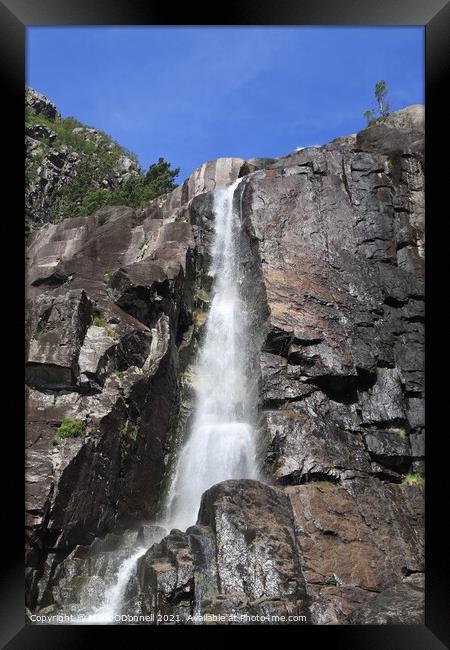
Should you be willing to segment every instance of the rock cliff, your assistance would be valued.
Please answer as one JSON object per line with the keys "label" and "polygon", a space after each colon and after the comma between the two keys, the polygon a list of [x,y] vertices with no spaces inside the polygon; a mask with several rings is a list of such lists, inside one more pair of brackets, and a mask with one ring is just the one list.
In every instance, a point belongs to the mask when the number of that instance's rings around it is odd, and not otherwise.
{"label": "rock cliff", "polygon": [[[136,212],[122,205],[101,209],[86,217],[68,218],[35,231],[29,237],[27,257],[27,571],[28,606],[32,609],[59,606],[100,546],[101,539],[155,520],[192,408],[193,382],[192,367],[208,309],[208,264],[212,230],[213,189],[245,176],[239,191],[254,327],[263,341],[259,365],[261,481],[225,481],[204,493],[196,525],[185,531],[172,531],[139,559],[136,576],[129,582],[125,602],[142,614],[161,612],[188,623],[194,614],[297,616],[305,624],[420,622],[423,618],[423,567],[424,384],[423,380],[424,270],[423,106],[412,106],[386,117],[362,132],[276,159],[221,159],[203,164],[179,187]],[[61,423],[79,424],[76,435],[63,436]]]}
{"label": "rock cliff", "polygon": [[26,166],[25,206],[27,231],[37,227],[46,222],[59,220],[73,213],[79,208],[82,196],[90,189],[101,189],[112,190],[132,177],[139,175],[140,171],[137,161],[132,154],[121,147],[104,133],[96,129],[85,126],[73,118],[62,118],[55,105],[43,95],[27,86],[25,100],[26,121],[25,126]]}

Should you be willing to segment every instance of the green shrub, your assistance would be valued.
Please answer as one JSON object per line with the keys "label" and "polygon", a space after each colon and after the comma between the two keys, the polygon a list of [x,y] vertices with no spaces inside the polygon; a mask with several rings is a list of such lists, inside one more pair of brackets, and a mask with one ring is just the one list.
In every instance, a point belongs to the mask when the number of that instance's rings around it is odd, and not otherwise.
{"label": "green shrub", "polygon": [[404,476],[402,480],[402,484],[407,485],[413,485],[424,486],[425,484],[425,478],[423,474],[419,473],[409,473]]}
{"label": "green shrub", "polygon": [[138,426],[124,425],[120,430],[120,436],[128,438],[134,441],[136,441],[138,433]]}
{"label": "green shrub", "polygon": [[399,426],[401,427],[395,427],[390,429],[391,433],[395,434],[402,438],[406,438],[407,436],[407,431],[405,427],[403,426]]}
{"label": "green shrub", "polygon": [[139,246],[139,249],[142,250],[146,247],[149,242],[149,240],[146,236],[142,241]]}
{"label": "green shrub", "polygon": [[[52,120],[41,114],[37,115],[27,108],[25,117],[25,121],[30,124],[46,126],[56,133],[60,144],[64,144],[73,148],[79,153],[91,154],[95,152],[97,147],[94,143],[88,140],[83,132],[75,133],[72,130],[78,127],[83,129],[84,125],[72,117],[64,118],[59,118]],[[108,141],[110,140],[107,135],[102,133],[102,136]],[[56,144],[56,141],[51,144]]]}
{"label": "green shrub", "polygon": [[85,423],[81,421],[69,419],[65,418],[54,435],[52,439],[52,444],[57,445],[62,438],[75,438],[79,437],[83,435],[85,431]]}
{"label": "green shrub", "polygon": [[87,190],[82,198],[77,210],[80,214],[90,214],[99,209],[108,205],[109,196],[110,192],[105,189],[96,188]]}
{"label": "green shrub", "polygon": [[113,328],[109,325],[105,318],[102,317],[98,315],[92,317],[92,324],[93,326],[102,327],[104,330],[106,335],[109,337],[113,338],[115,333]]}

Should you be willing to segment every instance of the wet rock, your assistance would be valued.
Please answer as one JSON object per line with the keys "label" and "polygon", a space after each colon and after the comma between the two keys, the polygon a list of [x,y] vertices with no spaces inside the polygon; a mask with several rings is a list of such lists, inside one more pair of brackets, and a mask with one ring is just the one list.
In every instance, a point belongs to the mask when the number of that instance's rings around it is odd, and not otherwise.
{"label": "wet rock", "polygon": [[407,402],[407,415],[409,423],[412,429],[417,430],[421,430],[425,425],[425,406],[424,399],[414,398],[410,398]]}
{"label": "wet rock", "polygon": [[[214,486],[203,495],[197,523],[184,533],[175,529],[158,544],[154,545],[138,562],[137,580],[129,584],[128,602],[139,603],[139,612],[147,615],[158,612],[166,617],[165,622],[193,623],[193,616],[212,614],[225,616],[224,622],[237,622],[231,617],[259,613],[273,618],[282,615],[304,615],[313,624],[331,624],[352,622],[352,612],[362,613],[382,610],[381,605],[408,573],[423,572],[423,497],[421,487],[383,484],[377,479],[355,479],[337,485],[322,481],[284,488],[286,493],[250,480],[227,481]],[[419,606],[419,598],[414,597],[396,612],[399,621],[406,622],[409,615],[416,621],[414,610]],[[391,599],[391,614],[395,615],[396,600]]]}
{"label": "wet rock", "polygon": [[336,424],[331,417],[326,398],[316,394],[289,408],[265,412],[270,443],[266,455],[267,471],[282,484],[295,484],[327,476],[331,480],[338,480],[343,473],[350,471],[358,473],[370,473],[370,461],[361,436],[355,432],[347,431]]}
{"label": "wet rock", "polygon": [[270,315],[261,360],[262,377],[261,396],[266,413],[267,448],[266,469],[277,481],[294,484],[322,477],[332,480],[369,473],[398,483],[418,452],[415,439],[408,436],[422,431],[423,423],[423,174],[422,157],[414,142],[423,136],[423,107],[412,107],[394,114],[362,134],[337,140],[325,146],[297,150],[252,173],[245,186],[242,203],[247,231],[257,246]]}
{"label": "wet rock", "polygon": [[412,456],[417,457],[425,457],[425,438],[424,434],[411,434],[409,438],[410,439],[411,451]]}
{"label": "wet rock", "polygon": [[50,606],[56,611],[71,615],[75,617],[92,615],[95,611],[102,607],[116,584],[117,577],[122,564],[137,547],[138,533],[137,529],[129,529],[121,533],[109,534],[102,539],[98,538],[89,546],[78,546],[61,562],[53,565],[53,585],[49,591],[44,594],[44,598],[51,599],[54,604]]}
{"label": "wet rock", "polygon": [[400,465],[408,462],[408,459],[412,456],[410,444],[408,439],[395,433],[387,433],[379,431],[375,434],[367,434],[365,437],[365,443],[369,452],[374,459],[383,464],[392,465]]}
{"label": "wet rock", "polygon": [[286,360],[280,356],[264,352],[261,356],[262,386],[262,395],[263,403],[267,406],[275,404],[291,402],[309,395],[315,390],[314,386],[305,383],[294,377],[289,377],[289,369]]}
{"label": "wet rock", "polygon": [[378,368],[376,382],[367,392],[361,392],[360,399],[362,418],[365,424],[387,423],[405,420],[405,410],[403,394],[399,371],[395,368]]}
{"label": "wet rock", "polygon": [[142,614],[149,614],[159,613],[163,616],[176,613],[183,622],[187,622],[188,617],[192,613],[194,596],[193,590],[194,576],[194,568],[192,555],[186,535],[180,531],[173,530],[161,543],[152,547],[138,563],[138,584],[140,589]]}
{"label": "wet rock", "polygon": [[[215,535],[219,582],[224,593],[242,592],[252,601],[262,598],[274,600],[280,597],[300,606],[304,590],[300,568],[297,564],[293,535],[289,532],[292,520],[288,501],[284,495],[269,487],[256,482],[242,480],[238,482],[228,481],[213,487],[203,495],[198,516],[198,525],[209,526]],[[297,579],[291,580],[297,574]]]}
{"label": "wet rock", "polygon": [[163,614],[178,614],[183,622],[192,622],[190,616],[212,614],[225,616],[227,623],[234,622],[228,618],[233,615],[256,613],[270,615],[290,614],[307,616],[307,600],[292,527],[292,513],[287,497],[281,492],[252,480],[224,481],[203,494],[197,524],[184,533],[174,530],[158,545],[151,548],[139,562],[138,577],[143,613],[159,611]]}
{"label": "wet rock", "polygon": [[[34,476],[40,465],[46,466],[30,509],[30,527],[33,543],[33,585],[47,560],[45,555],[70,551],[76,544],[86,544],[111,529],[155,514],[163,488],[166,468],[178,424],[180,360],[177,347],[184,345],[184,358],[190,357],[187,349],[195,339],[184,336],[193,320],[194,283],[197,272],[196,250],[199,238],[189,222],[190,206],[194,197],[237,178],[242,159],[226,159],[205,164],[180,188],[156,201],[139,215],[123,205],[104,208],[85,218],[71,218],[32,233],[28,240],[27,262],[29,318],[26,329],[29,342],[28,382],[33,389],[29,412],[29,473]],[[64,418],[84,421],[87,435],[77,439],[65,439],[55,446],[50,442]],[[54,149],[52,166],[64,174],[59,162],[65,153]],[[97,136],[94,129],[86,134],[95,143]],[[181,215],[188,214],[187,222],[176,220]],[[47,570],[46,579],[53,579]]]}
{"label": "wet rock", "polygon": [[[189,255],[194,243],[189,237],[190,224],[178,224],[170,231],[162,220],[152,250],[153,264],[159,268],[167,289],[161,310],[160,294],[151,294],[145,308],[155,315],[146,324],[139,319],[147,320],[139,309],[139,298],[117,305],[112,280],[121,267],[125,273],[130,266],[121,264],[121,258],[131,260],[130,277],[139,282],[139,273],[148,282],[144,272],[135,268],[141,252],[128,225],[134,226],[135,214],[129,208],[116,207],[101,210],[85,219],[70,219],[31,235],[29,245],[28,327],[29,350],[27,369],[28,384],[34,388],[28,411],[29,475],[36,476],[40,465],[48,467],[33,489],[34,495],[29,510],[33,585],[38,580],[46,555],[56,548],[67,552],[77,544],[87,544],[108,530],[154,513],[161,493],[170,436],[175,425],[178,405],[177,386],[179,315],[181,309],[189,310],[192,303],[193,268]],[[86,422],[86,437],[62,440],[56,447],[50,442],[64,418]],[[28,592],[32,602],[36,595],[35,587]],[[63,281],[53,282],[57,272]],[[93,326],[94,316],[101,324]],[[141,262],[147,269],[148,259]]]}

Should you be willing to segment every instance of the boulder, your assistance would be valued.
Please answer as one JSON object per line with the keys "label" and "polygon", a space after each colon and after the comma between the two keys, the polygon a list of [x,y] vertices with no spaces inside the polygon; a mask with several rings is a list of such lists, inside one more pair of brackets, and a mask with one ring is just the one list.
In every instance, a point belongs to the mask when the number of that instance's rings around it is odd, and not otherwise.
{"label": "boulder", "polygon": [[147,614],[157,611],[164,615],[178,614],[182,622],[192,623],[194,614],[223,616],[226,623],[243,623],[239,616],[257,614],[268,617],[284,615],[305,616],[308,621],[307,598],[296,546],[289,499],[280,491],[252,480],[224,481],[211,488],[202,497],[197,523],[184,533],[174,530],[159,544],[154,546],[138,561],[138,589],[141,595],[142,613]]}
{"label": "boulder", "polygon": [[423,136],[425,115],[423,105],[418,104],[404,108],[383,118],[378,118],[374,124],[358,134],[356,138],[356,148],[365,151],[389,154],[400,152],[411,152],[423,154],[424,146]]}

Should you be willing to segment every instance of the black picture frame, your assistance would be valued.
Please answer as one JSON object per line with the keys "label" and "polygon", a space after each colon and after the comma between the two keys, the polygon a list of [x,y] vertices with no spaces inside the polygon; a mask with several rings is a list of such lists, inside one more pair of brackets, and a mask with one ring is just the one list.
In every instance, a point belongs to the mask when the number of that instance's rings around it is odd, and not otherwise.
{"label": "black picture frame", "polygon": [[[443,99],[448,73],[450,6],[445,0],[379,0],[364,3],[353,0],[318,0],[302,1],[271,0],[235,1],[207,7],[188,5],[178,7],[141,0],[88,0],[1,0],[0,5],[0,60],[2,69],[4,124],[11,143],[4,151],[5,170],[2,177],[10,208],[3,210],[6,253],[16,250],[14,267],[7,268],[7,290],[2,302],[12,310],[12,327],[8,328],[7,347],[23,350],[21,323],[24,316],[22,255],[24,247],[23,224],[24,147],[25,28],[36,25],[367,25],[421,25],[425,27],[426,60],[426,211],[428,218],[444,219],[444,198],[448,173],[438,158],[448,126],[447,106]],[[12,394],[21,395],[20,351],[13,364],[17,371],[17,387],[8,371],[8,401],[3,408],[10,417],[10,423],[4,420],[4,434],[8,447],[4,455],[2,520],[8,550],[2,557],[0,591],[0,643],[10,649],[92,648],[99,643],[106,644],[111,634],[116,643],[124,633],[128,639],[144,633],[146,642],[152,644],[162,628],[133,626],[25,626],[23,542],[24,464],[23,438],[20,433],[22,401],[12,408],[9,398]],[[333,648],[412,650],[434,650],[450,646],[450,613],[448,609],[448,553],[445,530],[446,460],[439,424],[428,435],[426,505],[426,624],[421,626],[307,626],[294,629],[297,644],[330,642]],[[429,431],[435,415],[442,410],[445,398],[427,388],[427,424]],[[427,262],[427,303],[431,302],[439,272]],[[427,387],[430,380],[431,352],[429,342],[434,340],[430,318],[431,309],[427,309]],[[219,633],[217,626],[196,628],[183,627],[184,642],[192,641],[192,629],[201,629],[200,636]],[[439,256],[427,225],[427,258],[435,260]],[[175,628],[163,628],[167,640]],[[12,471],[6,477],[5,464]]]}

